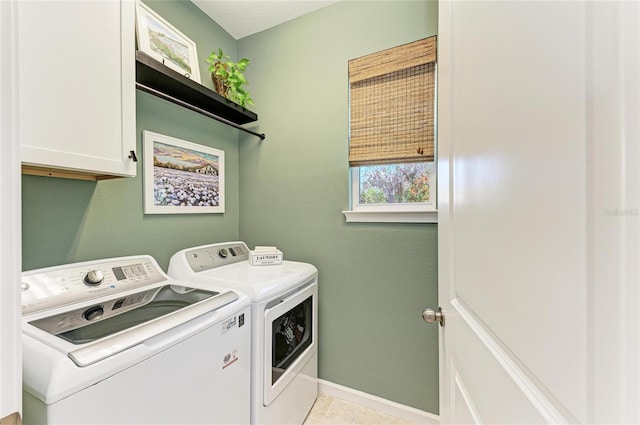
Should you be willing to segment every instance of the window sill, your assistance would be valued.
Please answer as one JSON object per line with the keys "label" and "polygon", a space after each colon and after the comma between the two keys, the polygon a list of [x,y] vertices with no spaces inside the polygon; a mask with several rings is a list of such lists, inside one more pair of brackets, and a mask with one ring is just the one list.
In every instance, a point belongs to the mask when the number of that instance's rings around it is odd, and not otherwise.
{"label": "window sill", "polygon": [[438,211],[342,211],[346,218],[346,222],[363,222],[394,223],[438,223]]}

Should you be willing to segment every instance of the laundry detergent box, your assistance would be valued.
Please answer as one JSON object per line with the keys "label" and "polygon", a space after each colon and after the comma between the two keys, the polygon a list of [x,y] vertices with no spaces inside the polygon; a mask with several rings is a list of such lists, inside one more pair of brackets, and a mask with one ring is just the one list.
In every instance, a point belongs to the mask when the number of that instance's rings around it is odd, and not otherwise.
{"label": "laundry detergent box", "polygon": [[270,265],[275,265],[282,264],[283,258],[283,253],[275,247],[267,246],[256,246],[249,254],[249,258],[250,264],[255,266]]}

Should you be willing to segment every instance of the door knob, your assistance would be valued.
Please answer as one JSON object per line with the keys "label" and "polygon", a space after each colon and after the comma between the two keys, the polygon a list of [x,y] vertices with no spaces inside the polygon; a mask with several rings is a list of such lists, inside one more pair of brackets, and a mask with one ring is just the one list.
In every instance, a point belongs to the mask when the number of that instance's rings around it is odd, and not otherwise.
{"label": "door knob", "polygon": [[444,326],[445,322],[444,312],[440,306],[436,312],[430,308],[425,309],[422,313],[423,320],[428,323],[432,323],[437,321],[441,325],[439,326]]}

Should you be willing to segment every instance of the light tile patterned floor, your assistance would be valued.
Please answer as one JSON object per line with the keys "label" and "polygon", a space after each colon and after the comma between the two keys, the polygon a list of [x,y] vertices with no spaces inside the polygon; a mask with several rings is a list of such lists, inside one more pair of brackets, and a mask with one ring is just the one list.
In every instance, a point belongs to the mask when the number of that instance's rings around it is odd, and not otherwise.
{"label": "light tile patterned floor", "polygon": [[320,394],[317,399],[311,411],[307,417],[303,425],[414,425],[413,423],[376,411],[376,410],[326,395]]}

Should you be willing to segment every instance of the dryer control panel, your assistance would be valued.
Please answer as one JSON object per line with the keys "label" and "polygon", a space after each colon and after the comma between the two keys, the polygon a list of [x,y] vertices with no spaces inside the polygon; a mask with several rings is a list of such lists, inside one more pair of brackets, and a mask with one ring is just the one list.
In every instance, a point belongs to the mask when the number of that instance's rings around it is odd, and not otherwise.
{"label": "dryer control panel", "polygon": [[195,272],[199,272],[239,262],[248,260],[249,250],[243,242],[229,242],[209,245],[187,250],[183,253],[190,268]]}
{"label": "dryer control panel", "polygon": [[22,276],[21,286],[22,292],[22,315],[50,309],[74,303],[92,299],[165,281],[169,278],[164,274],[153,258],[149,256],[137,256],[72,264],[24,272]]}

